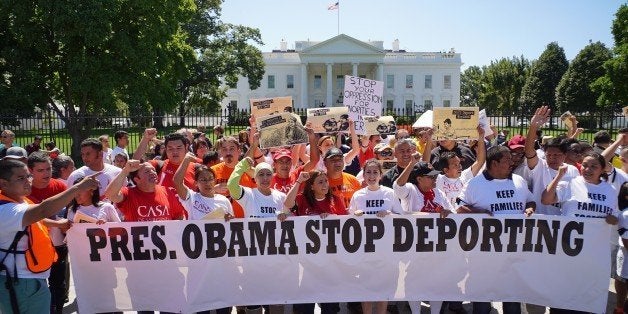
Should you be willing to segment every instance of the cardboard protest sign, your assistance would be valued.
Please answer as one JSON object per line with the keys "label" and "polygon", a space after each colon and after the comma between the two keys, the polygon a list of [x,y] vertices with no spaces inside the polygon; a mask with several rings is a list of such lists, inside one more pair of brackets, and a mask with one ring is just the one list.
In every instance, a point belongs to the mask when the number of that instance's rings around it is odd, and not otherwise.
{"label": "cardboard protest sign", "polygon": [[288,112],[292,112],[292,96],[287,96],[285,97],[280,97],[257,99],[250,99],[251,115],[258,117],[268,115],[274,113]]}
{"label": "cardboard protest sign", "polygon": [[628,117],[628,106],[626,106],[622,108],[623,115],[626,117]]}
{"label": "cardboard protest sign", "polygon": [[366,134],[363,116],[380,116],[382,111],[383,82],[352,76],[345,76],[345,83],[343,99],[344,101],[344,105],[349,109],[349,116],[355,123],[356,133],[362,135]]}
{"label": "cardboard protest sign", "polygon": [[349,122],[348,120],[349,116],[347,107],[330,107],[326,108],[311,108],[307,109],[307,122],[309,122],[315,133],[347,132],[349,127]]}
{"label": "cardboard protest sign", "polygon": [[560,117],[560,118],[568,129],[569,133],[573,132],[577,126],[577,118],[569,111],[565,111]]}
{"label": "cardboard protest sign", "polygon": [[460,140],[473,139],[477,138],[478,115],[478,107],[458,107],[454,108],[434,108],[433,119],[433,123],[434,135],[433,139],[438,140]]}
{"label": "cardboard protest sign", "polygon": [[284,112],[257,118],[256,120],[257,128],[260,133],[260,138],[259,142],[260,148],[267,148],[293,145],[308,142],[308,136],[306,131],[300,120],[299,116],[288,112]]}
{"label": "cardboard protest sign", "polygon": [[371,116],[363,116],[365,127],[365,135],[388,134],[395,134],[397,129],[396,124],[394,117],[390,116],[377,117]]}

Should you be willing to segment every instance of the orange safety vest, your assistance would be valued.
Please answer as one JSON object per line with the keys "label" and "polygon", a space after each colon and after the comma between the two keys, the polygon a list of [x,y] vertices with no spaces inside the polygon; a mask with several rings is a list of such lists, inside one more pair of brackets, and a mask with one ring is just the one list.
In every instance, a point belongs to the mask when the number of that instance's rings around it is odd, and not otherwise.
{"label": "orange safety vest", "polygon": [[[47,228],[43,224],[41,220],[26,227],[25,230],[17,233],[10,248],[6,249],[0,248],[1,251],[7,252],[7,256],[10,254],[24,254],[28,270],[34,273],[40,273],[46,271],[51,268],[52,264],[57,261],[58,257]],[[26,251],[20,251],[16,250],[16,245],[20,238],[25,234],[28,235],[28,246]],[[0,193],[0,205],[8,203],[17,203],[16,201]],[[30,204],[34,204],[26,197],[25,201]]]}

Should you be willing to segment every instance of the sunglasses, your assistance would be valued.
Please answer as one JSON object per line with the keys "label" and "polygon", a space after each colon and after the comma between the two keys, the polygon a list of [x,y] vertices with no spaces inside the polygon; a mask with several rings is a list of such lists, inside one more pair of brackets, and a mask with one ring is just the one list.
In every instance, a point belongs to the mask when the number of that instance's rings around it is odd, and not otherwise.
{"label": "sunglasses", "polygon": [[383,157],[389,157],[393,155],[393,154],[392,150],[386,149],[388,150],[385,150],[378,152],[378,156],[379,155]]}

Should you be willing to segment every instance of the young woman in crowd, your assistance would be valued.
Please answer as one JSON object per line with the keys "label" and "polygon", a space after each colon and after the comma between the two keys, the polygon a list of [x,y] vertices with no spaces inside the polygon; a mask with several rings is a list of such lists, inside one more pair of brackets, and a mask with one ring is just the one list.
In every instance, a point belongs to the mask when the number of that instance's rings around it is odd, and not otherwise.
{"label": "young woman in crowd", "polygon": [[[98,189],[94,190],[88,190],[79,192],[69,206],[68,215],[68,219],[76,223],[79,221],[74,221],[75,216],[80,212],[82,214],[92,218],[100,224],[107,222],[121,222],[120,216],[114,206],[108,202],[102,202],[100,199],[100,194]],[[75,180],[74,185],[84,179],[82,177]]]}
{"label": "young woman in crowd", "polygon": [[[332,194],[329,185],[328,179],[325,173],[317,170],[307,172],[301,172],[295,183],[290,190],[285,200],[283,213],[279,216],[281,220],[285,219],[287,214],[291,212],[297,216],[318,216],[324,219],[330,215],[346,215],[347,211],[342,198]],[[314,314],[315,303],[293,304],[294,311],[301,314]],[[319,303],[321,310],[321,314],[334,314],[338,312],[340,308],[338,303]]]}
{"label": "young woman in crowd", "polygon": [[[372,215],[382,218],[392,213],[401,214],[402,212],[401,205],[394,193],[393,189],[384,186],[380,186],[380,180],[383,172],[381,163],[376,159],[370,159],[365,162],[362,172],[363,176],[363,184],[367,186],[359,190],[354,193],[350,202],[349,208],[349,212],[357,216],[365,214]],[[387,313],[388,301],[380,301],[378,302],[362,302],[362,309],[363,313],[372,313],[374,303],[376,308],[376,314],[383,314]],[[374,208],[373,204],[377,204]]]}

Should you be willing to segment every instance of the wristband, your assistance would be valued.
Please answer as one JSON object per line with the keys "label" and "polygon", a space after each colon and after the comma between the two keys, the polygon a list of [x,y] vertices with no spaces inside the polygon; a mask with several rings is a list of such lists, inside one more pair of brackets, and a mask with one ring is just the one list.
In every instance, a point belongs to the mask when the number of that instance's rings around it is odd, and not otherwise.
{"label": "wristband", "polygon": [[256,160],[260,158],[264,157],[264,155],[260,155],[256,157],[253,158]]}
{"label": "wristband", "polygon": [[538,156],[537,155],[535,152],[534,155],[530,157],[526,156],[528,155],[525,156],[527,160],[528,159],[532,159]]}

